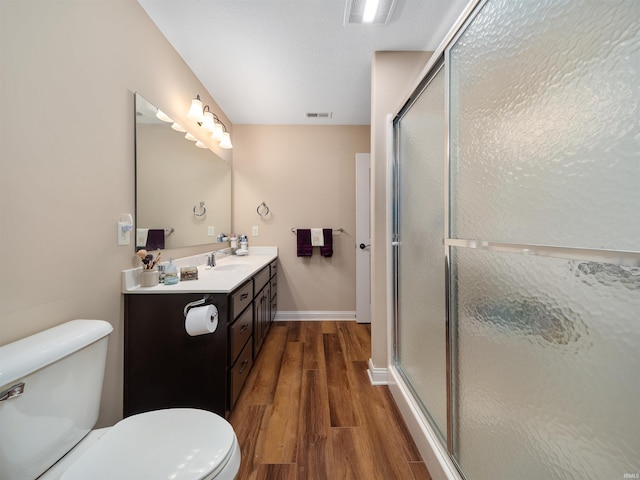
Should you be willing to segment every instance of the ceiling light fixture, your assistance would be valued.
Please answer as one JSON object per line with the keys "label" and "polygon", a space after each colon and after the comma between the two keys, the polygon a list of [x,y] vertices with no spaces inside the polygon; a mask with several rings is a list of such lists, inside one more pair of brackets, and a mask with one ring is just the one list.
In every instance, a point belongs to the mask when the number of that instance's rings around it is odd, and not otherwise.
{"label": "ceiling light fixture", "polygon": [[210,107],[207,105],[203,106],[202,102],[198,94],[195,99],[192,100],[191,106],[187,115],[188,118],[197,122],[200,127],[214,140],[219,141],[219,148],[231,149],[232,147],[229,131],[228,133],[226,126],[215,113],[211,112]]}
{"label": "ceiling light fixture", "polygon": [[362,23],[372,23],[376,15],[378,8],[379,4],[379,0],[366,0],[362,16]]}
{"label": "ceiling light fixture", "polygon": [[396,4],[396,0],[346,0],[344,19],[344,26],[355,25],[359,25],[364,23],[373,24],[389,24]]}

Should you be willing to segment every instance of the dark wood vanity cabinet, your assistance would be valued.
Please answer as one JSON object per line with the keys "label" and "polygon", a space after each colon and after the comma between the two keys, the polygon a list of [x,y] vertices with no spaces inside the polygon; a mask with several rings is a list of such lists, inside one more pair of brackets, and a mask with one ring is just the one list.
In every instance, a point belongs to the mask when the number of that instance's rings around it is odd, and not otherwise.
{"label": "dark wood vanity cabinet", "polygon": [[255,320],[254,329],[254,358],[259,353],[270,324],[270,271],[270,267],[268,264],[264,269],[257,274],[254,281],[256,290],[256,295],[254,299],[254,316]]}
{"label": "dark wood vanity cabinet", "polygon": [[135,294],[125,295],[124,357],[124,395],[123,413],[125,417],[147,411],[173,407],[189,407],[205,409],[224,416],[228,413],[228,390],[227,379],[229,296],[224,294],[211,295],[211,302],[218,308],[219,324],[215,333],[190,337],[185,329],[184,307],[189,303],[203,298],[203,294],[171,294]]}
{"label": "dark wood vanity cabinet", "polygon": [[[226,417],[234,406],[243,387],[275,314],[276,302],[276,260],[269,264],[229,294],[179,293],[153,294],[125,294],[124,363],[124,416],[163,408],[188,407],[205,409]],[[184,307],[204,297],[218,308],[219,324],[214,333],[190,337],[185,330]]]}
{"label": "dark wood vanity cabinet", "polygon": [[233,306],[232,320],[229,330],[230,342],[229,365],[229,386],[230,390],[229,407],[232,409],[245,383],[253,363],[253,336],[255,335],[253,301],[254,279],[248,281],[231,296],[231,302]]}

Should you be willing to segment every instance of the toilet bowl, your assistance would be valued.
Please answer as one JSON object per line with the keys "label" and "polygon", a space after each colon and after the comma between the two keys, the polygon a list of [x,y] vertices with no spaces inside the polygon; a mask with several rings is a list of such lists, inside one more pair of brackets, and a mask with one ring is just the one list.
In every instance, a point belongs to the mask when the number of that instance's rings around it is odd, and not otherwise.
{"label": "toilet bowl", "polygon": [[73,449],[43,475],[38,480],[109,480],[118,479],[127,480],[156,479],[195,480],[234,480],[240,465],[240,451],[233,429],[224,419],[210,412],[194,409],[167,409],[138,414],[118,422],[114,427],[94,430]]}
{"label": "toilet bowl", "polygon": [[74,320],[0,348],[0,422],[3,432],[0,441],[0,478],[8,480],[20,479],[59,480],[141,480],[145,479],[190,480],[231,480],[236,477],[240,464],[240,449],[232,426],[223,418],[209,411],[190,408],[173,408],[142,413],[125,418],[112,427],[92,430],[97,419],[106,359],[107,338],[113,328],[106,322],[95,320]]}

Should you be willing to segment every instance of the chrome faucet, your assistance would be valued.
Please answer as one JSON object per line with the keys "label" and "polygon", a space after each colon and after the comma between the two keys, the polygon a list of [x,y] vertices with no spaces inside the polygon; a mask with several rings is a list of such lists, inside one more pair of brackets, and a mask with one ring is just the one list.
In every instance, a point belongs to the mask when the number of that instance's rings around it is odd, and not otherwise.
{"label": "chrome faucet", "polygon": [[219,254],[229,255],[228,253],[222,250],[217,250],[219,251],[213,251],[207,258],[207,266],[211,267],[215,267],[216,265],[216,254],[221,253]]}

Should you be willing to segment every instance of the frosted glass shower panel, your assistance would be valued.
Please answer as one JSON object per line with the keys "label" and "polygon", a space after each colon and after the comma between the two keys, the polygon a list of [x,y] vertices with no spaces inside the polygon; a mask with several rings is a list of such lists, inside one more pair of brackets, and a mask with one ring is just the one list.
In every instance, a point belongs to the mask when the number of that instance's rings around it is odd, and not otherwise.
{"label": "frosted glass shower panel", "polygon": [[427,412],[445,439],[447,430],[446,359],[446,323],[443,240],[444,236],[444,70],[440,70],[399,123],[399,146],[402,156],[397,166],[398,184],[398,270],[398,313],[397,328],[399,339],[396,353],[398,366],[420,399]]}
{"label": "frosted glass shower panel", "polygon": [[640,416],[638,412],[640,357],[640,321],[640,269],[609,264],[484,251],[479,249],[453,248],[452,263],[457,279],[455,305],[458,315],[458,360],[456,382],[458,394],[458,448],[456,454],[468,480],[498,479],[593,480],[624,478],[624,473],[640,473]]}
{"label": "frosted glass shower panel", "polygon": [[453,238],[605,249],[640,250],[640,44],[640,0],[557,0],[544,2],[525,0],[492,0],[486,4],[448,51],[450,70],[450,127],[452,227]]}

